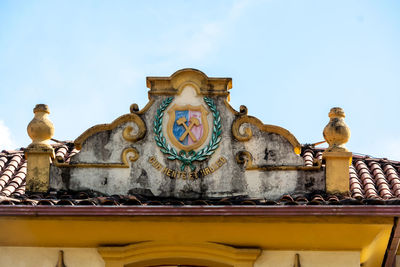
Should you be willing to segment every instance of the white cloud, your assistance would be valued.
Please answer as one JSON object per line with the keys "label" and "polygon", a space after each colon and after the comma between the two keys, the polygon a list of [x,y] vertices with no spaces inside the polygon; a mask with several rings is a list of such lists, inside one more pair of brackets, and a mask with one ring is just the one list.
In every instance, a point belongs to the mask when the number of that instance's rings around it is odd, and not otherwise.
{"label": "white cloud", "polygon": [[240,1],[235,1],[230,11],[230,15],[229,13],[230,19],[236,19],[241,15],[243,11],[247,6],[250,2],[249,0],[238,0]]}
{"label": "white cloud", "polygon": [[199,32],[195,33],[185,42],[183,42],[182,52],[184,58],[191,58],[197,60],[203,58],[217,48],[218,46],[220,35],[223,31],[223,26],[219,23],[208,23],[204,24]]}
{"label": "white cloud", "polygon": [[14,142],[12,137],[11,132],[7,126],[6,126],[2,120],[0,120],[0,151],[6,149],[4,150],[14,149],[16,148],[16,144]]}
{"label": "white cloud", "polygon": [[[163,40],[163,49],[167,52],[180,55],[180,59],[186,62],[189,60],[200,60],[208,56],[219,49],[222,43],[227,41],[227,37],[233,28],[235,23],[243,13],[249,2],[246,0],[238,0],[240,1],[235,1],[227,13],[219,19],[211,22],[205,22],[199,25],[186,25],[176,32],[176,28],[174,31],[168,33],[165,37],[168,41]],[[199,28],[199,31],[192,32],[192,28]],[[171,38],[172,35],[176,38]]]}
{"label": "white cloud", "polygon": [[239,19],[249,1],[243,0],[245,1],[235,1],[227,15],[220,20],[216,21],[212,23],[206,23],[202,25],[202,29],[197,33],[194,34],[185,47],[192,49],[186,49],[189,54],[196,59],[202,58],[214,51],[218,49],[221,43],[226,40],[226,36],[234,25],[235,21]]}

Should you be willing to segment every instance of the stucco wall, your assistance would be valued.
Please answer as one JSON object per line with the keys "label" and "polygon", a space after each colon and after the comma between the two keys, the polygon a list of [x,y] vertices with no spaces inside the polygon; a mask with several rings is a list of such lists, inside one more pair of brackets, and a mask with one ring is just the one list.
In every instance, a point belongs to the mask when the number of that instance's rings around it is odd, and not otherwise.
{"label": "stucco wall", "polygon": [[67,267],[104,267],[105,265],[103,260],[95,248],[46,248],[24,247],[0,247],[0,267],[55,267],[57,263],[59,250],[64,250],[64,262]]}
{"label": "stucco wall", "polygon": [[360,267],[360,252],[356,251],[289,251],[264,251],[259,257],[253,267],[293,267],[295,262],[295,254],[298,253],[300,257],[300,261],[301,267],[335,267],[339,266],[352,267]]}
{"label": "stucco wall", "polygon": [[[23,247],[0,247],[0,266],[5,267],[52,267],[56,266],[59,250],[64,250],[64,262],[67,267],[105,267],[104,262],[95,248],[45,248]],[[360,267],[360,253],[357,251],[299,251],[264,251],[255,263],[254,267],[294,267],[295,254],[299,252],[300,258],[301,267],[335,267],[339,266],[354,267]]]}

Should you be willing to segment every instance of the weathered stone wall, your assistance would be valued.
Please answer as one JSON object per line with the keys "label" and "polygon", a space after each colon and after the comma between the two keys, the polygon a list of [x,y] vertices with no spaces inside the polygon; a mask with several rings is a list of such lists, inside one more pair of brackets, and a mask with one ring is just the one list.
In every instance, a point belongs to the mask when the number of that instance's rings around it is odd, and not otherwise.
{"label": "weathered stone wall", "polygon": [[[71,165],[78,164],[108,164],[121,163],[121,155],[126,148],[135,148],[139,154],[138,160],[129,163],[129,168],[99,167],[94,168],[82,167],[51,167],[51,187],[57,189],[80,190],[91,190],[98,191],[104,194],[140,194],[148,196],[186,198],[204,198],[242,196],[257,198],[277,199],[284,194],[300,192],[308,192],[325,189],[323,169],[315,170],[265,170],[261,169],[245,170],[245,164],[238,163],[238,154],[244,151],[251,152],[253,166],[300,166],[304,164],[302,158],[294,152],[294,147],[285,137],[277,133],[268,132],[249,122],[242,124],[239,128],[239,134],[246,134],[246,128],[252,129],[252,137],[247,141],[239,141],[233,136],[232,127],[234,120],[243,115],[232,111],[225,103],[225,96],[209,96],[213,100],[221,117],[222,130],[220,146],[205,161],[194,161],[196,171],[191,174],[191,169],[187,165],[184,172],[186,177],[179,173],[182,163],[178,160],[169,160],[166,154],[161,152],[155,141],[155,134],[153,130],[155,117],[160,106],[167,96],[157,95],[152,97],[155,101],[146,112],[139,115],[146,125],[147,131],[143,139],[135,142],[127,141],[123,136],[124,129],[128,126],[133,127],[132,135],[139,131],[137,123],[131,121],[125,122],[110,130],[101,131],[88,137],[82,145],[81,151],[72,158]],[[208,109],[207,119],[210,130],[206,140],[196,151],[201,149],[208,145],[211,139],[214,118],[212,113],[205,103],[203,97],[197,94],[193,86],[188,85],[183,89],[181,94],[175,97],[163,114],[163,133],[168,144],[180,151],[171,143],[171,138],[168,134],[167,124],[170,115],[167,111],[175,105],[185,105],[202,106]],[[196,173],[199,177],[195,178]]]}

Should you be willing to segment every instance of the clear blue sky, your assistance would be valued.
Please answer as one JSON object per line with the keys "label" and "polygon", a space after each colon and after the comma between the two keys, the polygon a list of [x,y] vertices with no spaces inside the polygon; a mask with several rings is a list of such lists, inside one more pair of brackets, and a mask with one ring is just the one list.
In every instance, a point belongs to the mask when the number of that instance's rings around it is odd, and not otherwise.
{"label": "clear blue sky", "polygon": [[232,77],[231,104],[237,109],[242,104],[247,106],[250,114],[258,117],[265,123],[285,127],[295,135],[300,143],[313,143],[323,140],[322,131],[327,122],[329,109],[335,106],[344,108],[352,135],[348,148],[354,152],[400,160],[400,14],[400,1],[284,1],[280,0],[258,1],[3,1],[0,5],[0,150],[26,146],[31,142],[25,128],[33,116],[32,110],[36,103],[48,103],[56,130],[54,138],[61,140],[73,140],[88,128],[96,124],[110,122],[117,117],[128,112],[130,104],[137,102],[141,108],[147,103],[146,76],[168,76],[180,68],[191,67],[200,69],[209,76]]}

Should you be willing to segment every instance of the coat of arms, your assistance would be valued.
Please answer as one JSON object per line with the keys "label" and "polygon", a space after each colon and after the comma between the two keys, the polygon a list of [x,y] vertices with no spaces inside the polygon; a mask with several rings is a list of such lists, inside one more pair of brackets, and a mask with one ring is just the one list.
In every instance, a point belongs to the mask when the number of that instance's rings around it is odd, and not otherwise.
{"label": "coat of arms", "polygon": [[175,105],[168,111],[169,115],[169,120],[167,126],[167,133],[170,140],[174,146],[180,150],[179,152],[168,143],[162,131],[162,127],[164,112],[173,100],[173,96],[164,99],[159,108],[155,117],[154,126],[155,140],[161,152],[168,155],[167,159],[182,161],[181,170],[182,172],[188,165],[193,172],[196,168],[193,164],[194,161],[203,161],[213,154],[218,147],[221,140],[221,121],[219,112],[216,107],[212,98],[204,97],[205,102],[212,113],[213,117],[212,133],[209,144],[197,151],[194,151],[205,143],[207,139],[210,128],[208,124],[207,115],[209,113],[203,105],[196,106],[188,105],[181,106]]}
{"label": "coat of arms", "polygon": [[181,106],[175,105],[168,111],[169,115],[169,119],[167,127],[167,133],[169,138],[174,145],[178,148],[187,152],[197,148],[201,146],[207,138],[208,134],[209,127],[208,126],[207,115],[209,112],[205,109],[203,105],[195,106],[189,105]]}

